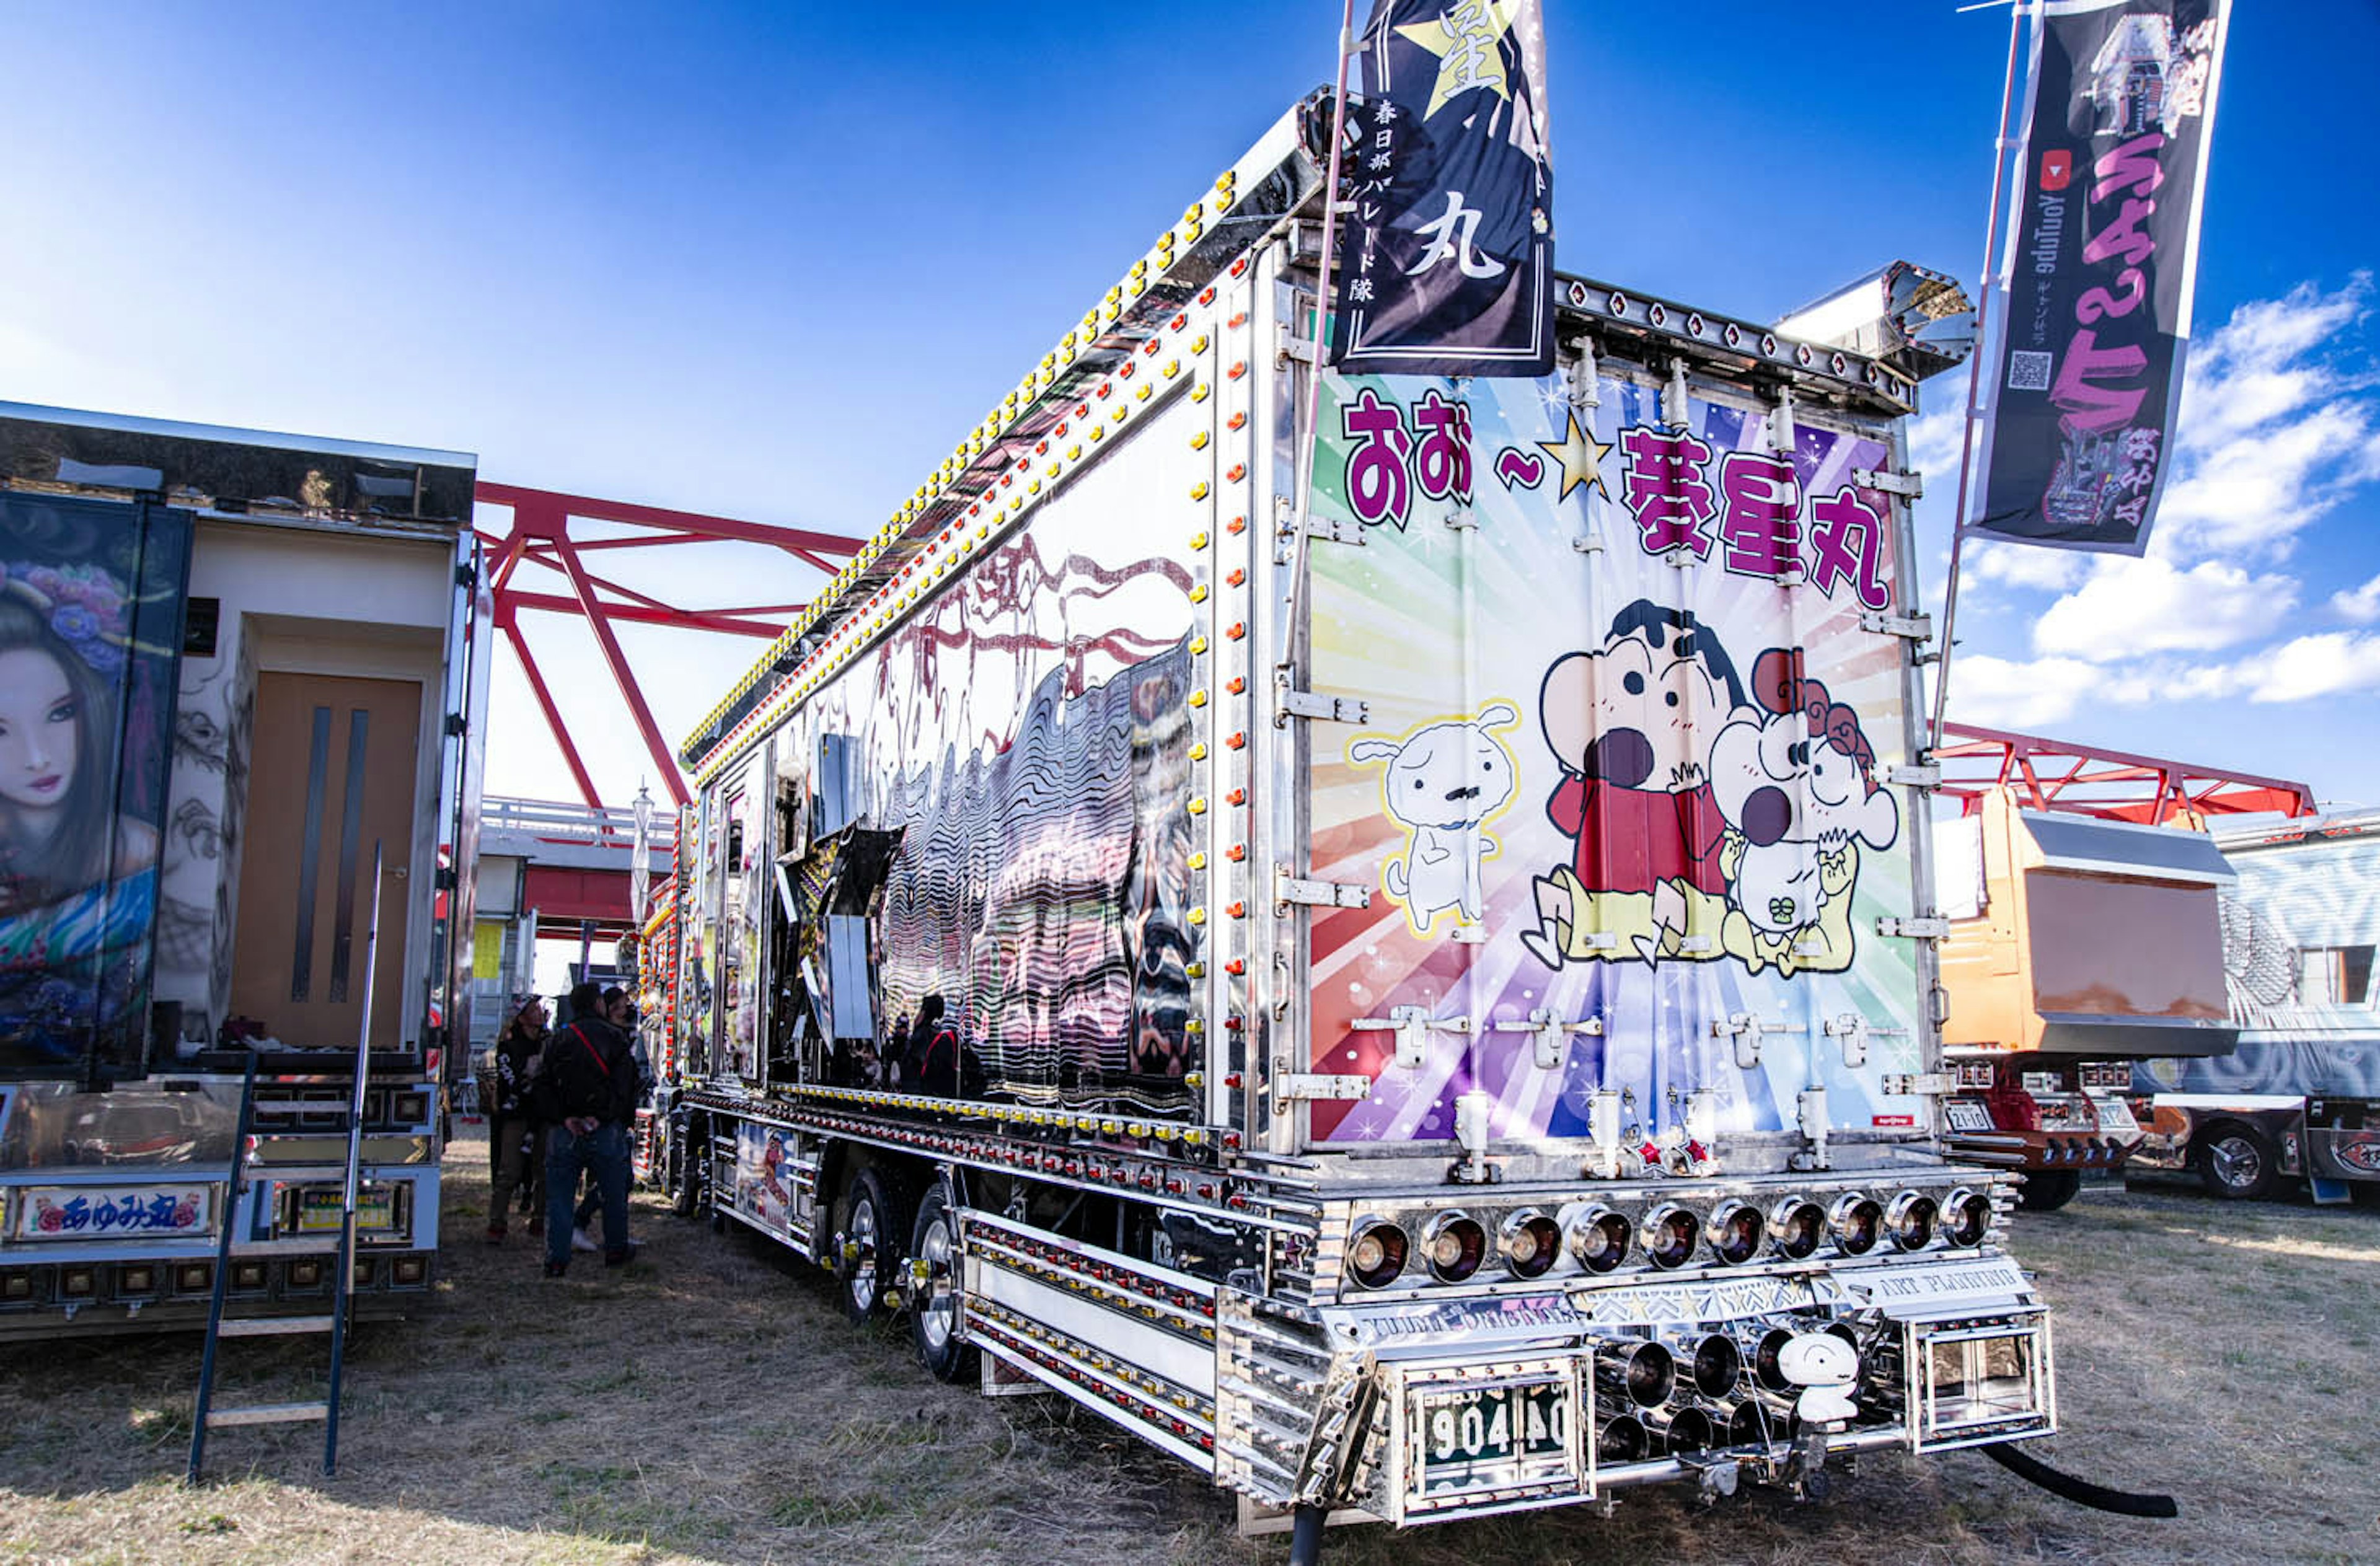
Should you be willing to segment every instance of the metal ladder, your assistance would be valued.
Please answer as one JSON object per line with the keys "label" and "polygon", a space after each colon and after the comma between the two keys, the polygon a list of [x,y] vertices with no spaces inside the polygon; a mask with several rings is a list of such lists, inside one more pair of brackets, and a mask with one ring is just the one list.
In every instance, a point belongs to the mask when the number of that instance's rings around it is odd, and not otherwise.
{"label": "metal ladder", "polygon": [[[338,1232],[334,1242],[237,1241],[235,1224],[251,1151],[257,1058],[251,1051],[246,1068],[220,1230],[186,1476],[194,1485],[200,1476],[208,1433],[221,1427],[322,1420],[325,1427],[322,1473],[335,1475],[344,1359],[354,1275],[354,1258],[382,874],[382,844],[376,841],[359,1026],[351,1094],[345,1118],[346,1145]],[[215,1408],[212,1396],[221,1340],[326,1332],[331,1336],[327,1396],[324,1400]],[[334,1256],[330,1312],[321,1314],[225,1318],[226,1296],[233,1261],[241,1256]]]}

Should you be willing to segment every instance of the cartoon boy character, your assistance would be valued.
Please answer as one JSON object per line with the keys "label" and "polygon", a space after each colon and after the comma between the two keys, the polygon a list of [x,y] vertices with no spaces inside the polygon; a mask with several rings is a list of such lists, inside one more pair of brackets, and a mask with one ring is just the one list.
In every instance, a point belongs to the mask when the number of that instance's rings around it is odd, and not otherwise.
{"label": "cartoon boy character", "polygon": [[1876,778],[1874,751],[1852,707],[1832,700],[1823,683],[1803,676],[1799,650],[1771,648],[1755,661],[1752,680],[1756,710],[1722,731],[1712,749],[1712,789],[1727,825],[1720,858],[1730,883],[1719,944],[1755,973],[1773,964],[1784,977],[1799,971],[1840,972],[1851,965],[1854,945],[1850,908],[1863,843],[1880,852],[1898,840],[1899,814],[1896,799]]}
{"label": "cartoon boy character", "polygon": [[1540,724],[1563,776],[1546,805],[1549,819],[1575,844],[1572,862],[1536,880],[1540,928],[1522,934],[1524,944],[1545,965],[1648,955],[1664,938],[1654,916],[1655,894],[1667,888],[1670,903],[1694,893],[1716,899],[1725,884],[1718,858],[1725,825],[1708,785],[1708,741],[1744,703],[1741,680],[1717,636],[1689,612],[1639,600],[1619,612],[1600,649],[1566,654],[1548,668],[1540,691]]}
{"label": "cartoon boy character", "polygon": [[1515,790],[1512,757],[1489,729],[1519,722],[1513,706],[1499,701],[1482,710],[1475,719],[1458,718],[1428,723],[1399,741],[1366,736],[1348,746],[1347,759],[1358,763],[1386,762],[1381,789],[1385,808],[1411,834],[1405,854],[1387,863],[1382,879],[1389,895],[1402,904],[1415,935],[1427,936],[1439,913],[1453,910],[1459,925],[1478,926],[1484,915],[1480,861],[1499,851],[1496,840],[1481,831],[1482,823],[1505,807]]}

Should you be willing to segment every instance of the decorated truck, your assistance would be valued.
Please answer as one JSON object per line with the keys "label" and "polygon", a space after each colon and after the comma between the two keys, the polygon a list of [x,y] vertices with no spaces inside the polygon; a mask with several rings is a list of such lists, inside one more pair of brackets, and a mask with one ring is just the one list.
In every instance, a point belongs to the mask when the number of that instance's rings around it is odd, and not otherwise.
{"label": "decorated truck", "polygon": [[2380,812],[2362,810],[2217,826],[2212,838],[2235,876],[2222,904],[2221,941],[2230,1022],[2237,1029],[2237,1049],[2225,1055],[2150,1060],[2133,1069],[2131,1086],[2144,1136],[2132,1162],[2139,1168],[2193,1171],[2215,1195],[2247,1200],[2272,1196],[2300,1178],[2308,1181],[2317,1202],[2380,1195],[2380,991],[2374,988],[2374,951],[2380,948]]}
{"label": "decorated truck", "polygon": [[[1814,1494],[1853,1452],[2005,1444],[2057,1427],[2049,1310],[2005,1246],[2015,1177],[1943,1159],[1928,809],[1912,723],[1922,649],[1905,429],[1922,377],[1954,361],[1923,338],[1964,304],[1949,280],[1901,265],[1803,315],[1824,337],[1576,277],[1557,280],[1559,368],[1540,381],[1340,376],[1311,354],[1326,100],[1303,103],[1215,182],[918,488],[684,747],[699,795],[679,834],[669,1018],[648,1165],[678,1201],[830,1266],[853,1317],[900,1308],[932,1374],[1069,1397],[1239,1496],[1247,1525],[1376,1518],[1400,1525],[1586,1501],[1674,1480],[1715,1496],[1755,1481]],[[1302,410],[1318,373],[1318,443]]]}
{"label": "decorated truck", "polygon": [[2196,1168],[2225,1168],[2230,1142],[2189,1123],[2177,1148],[2170,1131],[2154,1131],[2133,1104],[2137,1070],[2168,1085],[2231,1072],[2241,1025],[2238,931],[2246,929],[2234,869],[2208,824],[2240,818],[2300,817],[2313,810],[2312,794],[2302,783],[2001,731],[1950,724],[1934,755],[1944,800],[1961,807],[1935,821],[1937,903],[1949,924],[1940,964],[1948,1006],[1941,1031],[1951,1090],[1944,1104],[1949,1147],[1961,1159],[2025,1172],[2022,1206],[2046,1211],[2073,1199],[2086,1172],[2116,1174],[2146,1150],[2143,1168],[2177,1155]]}
{"label": "decorated truck", "polygon": [[[204,1324],[227,1224],[226,1316],[312,1315],[332,1296],[358,1041],[370,1026],[353,1309],[395,1314],[429,1290],[438,1237],[439,1086],[447,1040],[468,1036],[465,1015],[486,624],[470,523],[474,459],[455,455],[0,404],[0,1338]],[[254,1069],[246,1178],[230,1182],[243,1090]],[[382,865],[376,959],[367,974],[375,861]]]}

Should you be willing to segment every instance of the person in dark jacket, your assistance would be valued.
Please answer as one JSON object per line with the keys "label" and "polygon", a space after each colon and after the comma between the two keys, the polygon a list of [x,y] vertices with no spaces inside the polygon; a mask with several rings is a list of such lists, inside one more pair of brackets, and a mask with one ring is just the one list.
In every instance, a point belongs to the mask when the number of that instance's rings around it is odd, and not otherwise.
{"label": "person in dark jacket", "polygon": [[605,1266],[622,1266],[634,1255],[626,1234],[627,1192],[630,1170],[629,1133],[639,1086],[638,1069],[627,1038],[605,1018],[600,985],[581,982],[569,997],[574,1020],[553,1036],[546,1050],[539,1091],[548,1121],[546,1277],[564,1276],[571,1253],[573,1199],[582,1170],[593,1170],[603,1210]]}
{"label": "person in dark jacket", "polygon": [[982,1094],[984,1075],[979,1059],[955,1025],[946,1019],[946,1002],[937,993],[924,997],[912,1030],[904,1074],[903,1091],[930,1096],[977,1098]]}
{"label": "person in dark jacket", "polygon": [[[514,996],[515,1010],[499,1035],[493,1050],[493,1096],[489,1117],[492,1190],[486,1234],[490,1244],[501,1244],[507,1232],[507,1220],[514,1192],[534,1186],[543,1150],[530,1108],[530,1090],[536,1066],[549,1036],[543,998],[533,994]],[[528,1231],[533,1234],[542,1232],[542,1213],[533,1210]]]}

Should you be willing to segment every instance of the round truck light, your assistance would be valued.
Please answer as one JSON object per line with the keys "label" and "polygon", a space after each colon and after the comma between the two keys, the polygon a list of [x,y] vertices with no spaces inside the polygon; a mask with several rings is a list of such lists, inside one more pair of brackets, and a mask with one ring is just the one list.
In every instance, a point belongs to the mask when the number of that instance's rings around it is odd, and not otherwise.
{"label": "round truck light", "polygon": [[1827,1230],[1827,1215],[1817,1203],[1796,1196],[1779,1202],[1770,1212],[1767,1226],[1771,1243],[1779,1255],[1790,1260],[1804,1259],[1813,1255],[1824,1242]]}
{"label": "round truck light", "polygon": [[1516,1278],[1536,1278],[1548,1269],[1559,1253],[1560,1232],[1552,1220],[1541,1212],[1526,1208],[1507,1218],[1500,1228],[1500,1240],[1508,1269]]}
{"label": "round truck light", "polygon": [[1423,1233],[1423,1254],[1433,1276],[1442,1282],[1461,1282],[1475,1274],[1486,1252],[1486,1233],[1478,1222],[1460,1211],[1449,1211],[1432,1220]]}
{"label": "round truck light", "polygon": [[1943,1230],[1951,1246],[1964,1248],[1980,1245],[1987,1236],[1992,1214],[1992,1207],[1988,1195],[1972,1188],[1961,1187],[1952,1191],[1942,1205]]}
{"label": "round truck light", "polygon": [[1359,1285],[1371,1290],[1385,1287],[1401,1274],[1407,1261],[1408,1244],[1404,1232],[1392,1222],[1374,1221],[1358,1230],[1348,1250],[1348,1267],[1351,1275]]}
{"label": "round truck light", "polygon": [[1702,1227],[1693,1212],[1674,1203],[1664,1203],[1647,1215],[1643,1232],[1643,1244],[1646,1255],[1657,1267],[1666,1269],[1680,1268],[1694,1257]]}
{"label": "round truck light", "polygon": [[1741,1201],[1730,1199],[1715,1207],[1705,1231],[1712,1251],[1723,1264],[1737,1265],[1748,1260],[1758,1252],[1765,1231],[1765,1220],[1757,1209]]}
{"label": "round truck light", "polygon": [[1895,1246],[1903,1251],[1922,1250],[1933,1241],[1937,1228],[1939,1209],[1936,1199],[1918,1191],[1905,1190],[1895,1197],[1887,1215],[1887,1229]]}
{"label": "round truck light", "polygon": [[1846,1256],[1861,1256],[1873,1249],[1880,1237],[1884,1216],[1881,1205],[1862,1193],[1848,1193],[1836,1202],[1829,1215],[1829,1225],[1836,1234],[1838,1246]]}
{"label": "round truck light", "polygon": [[1609,1208],[1597,1205],[1571,1223],[1568,1241],[1572,1255],[1585,1269],[1598,1274],[1611,1271],[1626,1258],[1634,1229],[1627,1216]]}
{"label": "round truck light", "polygon": [[1607,1347],[1598,1357],[1598,1382],[1623,1394],[1636,1406],[1651,1409],[1666,1403],[1677,1386],[1674,1355],[1662,1344],[1648,1341],[1635,1341]]}

